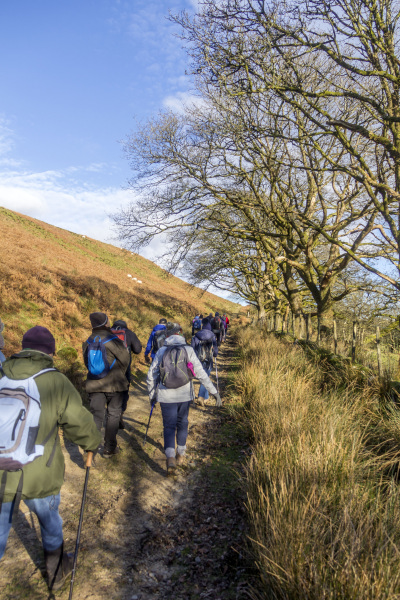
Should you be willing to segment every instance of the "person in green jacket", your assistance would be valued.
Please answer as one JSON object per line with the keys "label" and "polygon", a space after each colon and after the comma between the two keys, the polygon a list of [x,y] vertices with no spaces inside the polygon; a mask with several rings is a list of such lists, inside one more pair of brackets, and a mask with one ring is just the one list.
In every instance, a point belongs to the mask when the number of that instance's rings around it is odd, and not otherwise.
{"label": "person in green jacket", "polygon": [[[59,514],[60,492],[64,477],[64,460],[57,429],[62,428],[65,437],[77,444],[84,450],[95,452],[102,440],[90,412],[83,407],[80,395],[73,385],[63,374],[55,369],[36,376],[35,381],[40,395],[41,409],[37,439],[37,444],[43,444],[45,439],[54,430],[49,440],[44,445],[44,454],[22,468],[22,480],[20,471],[0,471],[0,481],[5,481],[0,499],[0,560],[4,553],[10,530],[13,512],[20,480],[22,483],[22,499],[37,516],[40,524],[49,589],[57,589],[61,587],[66,577],[72,571],[72,555],[64,552],[63,541],[62,519]],[[55,352],[55,340],[48,328],[37,326],[25,332],[22,341],[22,351],[13,355],[3,363],[1,377],[5,376],[11,380],[25,380],[45,369],[54,368],[53,359]]]}

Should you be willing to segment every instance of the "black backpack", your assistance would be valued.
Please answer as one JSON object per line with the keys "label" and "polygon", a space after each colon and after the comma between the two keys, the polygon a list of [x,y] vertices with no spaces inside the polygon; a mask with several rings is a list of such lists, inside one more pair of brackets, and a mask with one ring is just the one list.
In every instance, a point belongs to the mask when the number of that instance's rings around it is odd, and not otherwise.
{"label": "black backpack", "polygon": [[155,353],[162,347],[164,346],[167,335],[166,330],[165,328],[155,332],[153,339],[152,346],[152,352]]}
{"label": "black backpack", "polygon": [[200,344],[196,349],[196,353],[201,363],[208,363],[212,362],[213,356],[213,342],[209,340],[200,340]]}
{"label": "black backpack", "polygon": [[162,357],[160,368],[160,376],[161,382],[167,389],[176,389],[185,385],[191,381],[195,376],[193,365],[191,362],[188,362],[188,356],[187,351],[184,345],[177,345],[175,346],[168,346]]}
{"label": "black backpack", "polygon": [[220,317],[218,316],[219,317],[214,317],[211,323],[211,325],[213,333],[219,333],[219,332],[222,328],[222,322]]}

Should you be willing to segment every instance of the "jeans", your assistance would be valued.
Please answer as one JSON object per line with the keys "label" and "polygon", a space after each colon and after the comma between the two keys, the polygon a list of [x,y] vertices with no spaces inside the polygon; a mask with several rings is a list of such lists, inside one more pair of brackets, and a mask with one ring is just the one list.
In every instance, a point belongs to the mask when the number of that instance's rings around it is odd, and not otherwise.
{"label": "jeans", "polygon": [[175,449],[175,435],[177,446],[185,447],[188,433],[188,415],[191,402],[186,402],[167,403],[161,402],[160,404],[163,418],[164,436],[164,450],[171,448]]}
{"label": "jeans", "polygon": [[[62,519],[58,511],[60,500],[60,492],[56,495],[50,496],[43,498],[24,500],[29,509],[37,515],[39,521],[41,532],[43,549],[49,552],[54,551],[62,545],[63,541]],[[14,501],[2,504],[0,515],[0,560],[4,554],[11,526],[12,510],[14,506]]]}
{"label": "jeans", "polygon": [[95,393],[89,394],[90,404],[90,411],[93,415],[95,423],[100,432],[104,421],[105,409],[106,411],[106,422],[104,446],[105,451],[112,451],[116,448],[117,444],[116,436],[118,431],[124,397],[125,392],[114,392],[110,393],[104,392],[99,392]]}
{"label": "jeans", "polygon": [[[203,385],[204,384],[201,384],[199,390],[198,396],[204,398],[206,401],[209,397],[209,393]],[[202,363],[203,368],[209,377],[212,369],[212,363],[206,364],[208,363]]]}

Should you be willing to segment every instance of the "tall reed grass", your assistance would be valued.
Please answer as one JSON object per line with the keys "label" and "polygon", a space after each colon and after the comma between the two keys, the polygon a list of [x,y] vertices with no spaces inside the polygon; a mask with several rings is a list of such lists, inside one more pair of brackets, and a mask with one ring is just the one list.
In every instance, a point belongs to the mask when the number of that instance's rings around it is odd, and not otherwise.
{"label": "tall reed grass", "polygon": [[261,576],[261,597],[254,591],[254,597],[281,599],[366,599],[375,600],[400,598],[400,489],[395,479],[400,455],[400,420],[396,408],[383,407],[378,394],[367,388],[354,390],[349,379],[349,386],[336,390],[321,391],[324,373],[307,358],[301,349],[249,328],[238,336],[241,366],[236,375],[236,389],[244,401],[244,418],[252,437],[252,455],[247,464],[248,515],[251,526],[251,542],[255,560]]}

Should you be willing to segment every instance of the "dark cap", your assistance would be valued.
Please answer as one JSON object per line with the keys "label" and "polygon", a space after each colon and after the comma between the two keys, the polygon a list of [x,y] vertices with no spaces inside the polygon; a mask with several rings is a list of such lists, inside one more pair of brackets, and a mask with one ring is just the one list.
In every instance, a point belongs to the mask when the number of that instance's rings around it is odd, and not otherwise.
{"label": "dark cap", "polygon": [[159,324],[163,324],[167,325],[167,320],[168,319],[162,318],[159,320]]}
{"label": "dark cap", "polygon": [[101,312],[94,312],[89,315],[90,321],[93,329],[101,327],[106,325],[108,320],[108,316],[105,313]]}
{"label": "dark cap", "polygon": [[173,335],[178,334],[181,332],[181,327],[179,323],[172,322],[168,322],[167,325],[167,335],[169,336]]}
{"label": "dark cap", "polygon": [[24,335],[22,339],[22,349],[28,349],[37,350],[50,355],[55,353],[55,340],[53,336],[50,331],[46,328],[42,326],[35,326],[27,331]]}

